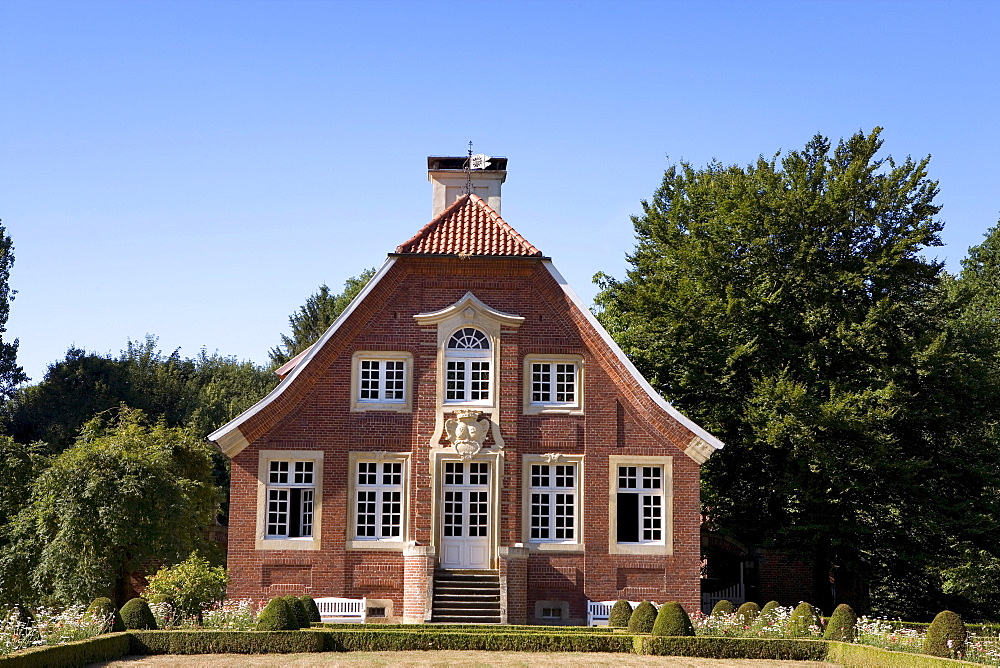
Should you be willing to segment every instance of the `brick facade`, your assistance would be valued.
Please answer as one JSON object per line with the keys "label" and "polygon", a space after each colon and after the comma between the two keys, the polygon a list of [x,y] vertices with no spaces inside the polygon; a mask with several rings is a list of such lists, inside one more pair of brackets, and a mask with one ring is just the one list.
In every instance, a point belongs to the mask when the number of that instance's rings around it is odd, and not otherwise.
{"label": "brick facade", "polygon": [[[237,426],[246,444],[232,459],[229,543],[230,597],[262,600],[285,593],[391,600],[391,619],[410,622],[430,621],[433,572],[440,556],[440,476],[432,466],[431,442],[442,416],[451,416],[439,395],[437,328],[419,325],[413,316],[447,308],[469,292],[491,309],[524,318],[520,325],[501,327],[495,389],[498,404],[488,412],[502,434],[503,453],[494,435],[486,440],[480,456],[495,456],[498,500],[491,518],[491,567],[500,573],[506,621],[537,623],[536,602],[565,603],[569,622],[584,622],[587,600],[679,600],[689,612],[700,608],[699,464],[684,452],[698,436],[658,405],[568,295],[541,257],[462,257],[399,254],[356,307],[269,403],[254,408]],[[258,527],[261,451],[322,451],[317,549],[262,549]],[[609,456],[670,457],[671,493],[667,501],[673,541],[657,554],[613,554],[609,538],[610,504],[615,493],[610,487]],[[540,551],[524,541],[522,455],[583,455],[579,473],[580,544],[569,551]],[[352,545],[354,509],[347,481],[354,475],[348,464],[350,452],[407,453],[409,469],[405,493],[406,535],[391,549]],[[412,412],[351,411],[352,354],[358,351],[405,351],[412,355]],[[579,355],[583,359],[583,414],[525,414],[522,393],[526,354]],[[447,454],[447,440],[437,445]]]}

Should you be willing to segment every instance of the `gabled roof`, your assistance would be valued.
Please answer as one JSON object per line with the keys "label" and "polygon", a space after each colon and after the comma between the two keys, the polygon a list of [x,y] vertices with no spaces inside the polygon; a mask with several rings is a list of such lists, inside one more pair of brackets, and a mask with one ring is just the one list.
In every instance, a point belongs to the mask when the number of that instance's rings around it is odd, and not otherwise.
{"label": "gabled roof", "polygon": [[440,214],[421,229],[416,235],[396,249],[397,254],[420,254],[474,256],[509,256],[542,257],[542,252],[529,243],[477,195],[467,194],[460,197]]}

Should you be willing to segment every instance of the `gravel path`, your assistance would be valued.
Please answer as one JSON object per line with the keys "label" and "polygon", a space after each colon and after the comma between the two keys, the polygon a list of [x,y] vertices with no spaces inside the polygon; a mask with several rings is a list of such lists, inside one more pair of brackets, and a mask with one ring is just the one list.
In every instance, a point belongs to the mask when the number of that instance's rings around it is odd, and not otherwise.
{"label": "gravel path", "polygon": [[463,651],[435,651],[363,652],[272,655],[248,655],[226,654],[184,656],[180,655],[132,656],[106,663],[92,664],[92,668],[138,668],[175,666],[194,667],[231,668],[291,666],[360,667],[372,668],[393,666],[473,668],[487,666],[515,667],[550,666],[624,667],[637,666],[666,666],[676,668],[721,668],[729,666],[752,668],[835,668],[837,664],[806,661],[734,660],[650,656],[627,654],[599,653],[554,653]]}

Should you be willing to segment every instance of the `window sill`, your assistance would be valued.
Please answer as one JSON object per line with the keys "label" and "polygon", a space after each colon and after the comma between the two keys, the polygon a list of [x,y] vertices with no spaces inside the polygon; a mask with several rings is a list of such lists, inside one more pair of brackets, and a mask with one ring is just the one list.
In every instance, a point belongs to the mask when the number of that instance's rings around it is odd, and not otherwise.
{"label": "window sill", "polygon": [[577,553],[586,552],[585,544],[581,543],[559,543],[529,542],[524,545],[530,552],[558,552]]}
{"label": "window sill", "polygon": [[389,551],[402,552],[407,542],[400,540],[347,540],[345,546],[346,550]]}
{"label": "window sill", "polygon": [[529,404],[524,410],[524,415],[536,415],[540,414],[555,415],[584,415],[583,410],[577,406],[567,406],[543,404]]}
{"label": "window sill", "polygon": [[609,554],[653,555],[672,555],[672,550],[665,544],[631,544],[612,543],[609,547]]}
{"label": "window sill", "polygon": [[411,405],[407,402],[392,403],[386,402],[355,402],[351,408],[352,412],[385,411],[403,413],[408,413],[412,412]]}
{"label": "window sill", "polygon": [[259,550],[274,550],[317,551],[321,549],[319,537],[315,536],[311,538],[257,538],[255,547]]}

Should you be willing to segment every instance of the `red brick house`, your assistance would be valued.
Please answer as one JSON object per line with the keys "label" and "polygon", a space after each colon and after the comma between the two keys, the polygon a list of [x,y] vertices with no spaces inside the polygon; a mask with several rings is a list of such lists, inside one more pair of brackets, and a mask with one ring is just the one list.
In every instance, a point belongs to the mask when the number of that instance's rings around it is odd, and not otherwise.
{"label": "red brick house", "polygon": [[463,158],[429,158],[429,177],[434,189],[434,219],[394,251],[358,297],[312,347],[280,370],[283,380],[267,397],[210,436],[232,460],[229,544],[230,596],[263,599],[287,593],[368,599],[368,606],[396,622],[475,620],[516,623],[583,623],[588,599],[679,600],[690,611],[700,608],[699,465],[723,444],[670,406],[649,386],[545,256],[500,218],[500,185],[506,177],[506,158],[472,174],[475,195],[464,194]]}

